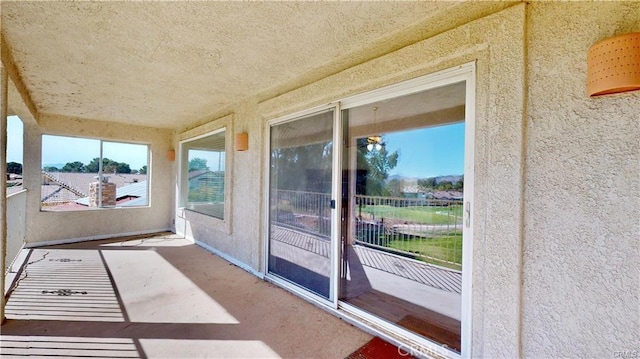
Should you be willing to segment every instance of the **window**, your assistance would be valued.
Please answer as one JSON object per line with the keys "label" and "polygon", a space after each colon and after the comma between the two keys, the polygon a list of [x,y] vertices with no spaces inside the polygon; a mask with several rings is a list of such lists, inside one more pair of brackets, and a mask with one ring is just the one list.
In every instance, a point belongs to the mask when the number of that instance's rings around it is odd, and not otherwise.
{"label": "window", "polygon": [[6,168],[8,177],[7,182],[7,196],[20,191],[23,189],[22,183],[23,161],[23,124],[20,118],[16,116],[9,116],[7,119],[7,141]]}
{"label": "window", "polygon": [[53,211],[86,210],[94,208],[111,208],[145,206],[149,205],[148,196],[148,164],[149,150],[147,145],[126,143],[83,138],[43,135],[42,140],[42,162],[41,207],[42,211]]}
{"label": "window", "polygon": [[182,190],[181,203],[184,208],[193,211],[223,220],[225,219],[225,161],[226,157],[225,146],[225,128],[210,134],[182,143],[181,153],[182,157],[181,171],[182,175]]}

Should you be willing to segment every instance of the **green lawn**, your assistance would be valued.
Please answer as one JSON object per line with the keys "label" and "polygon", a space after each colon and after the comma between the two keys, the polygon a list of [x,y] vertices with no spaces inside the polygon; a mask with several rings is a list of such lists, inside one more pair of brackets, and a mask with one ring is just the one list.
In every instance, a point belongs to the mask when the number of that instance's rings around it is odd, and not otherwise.
{"label": "green lawn", "polygon": [[[409,223],[424,224],[454,224],[462,222],[463,209],[461,205],[455,205],[444,207],[421,206],[407,207],[396,207],[385,205],[369,205],[367,206],[362,206],[362,211],[363,219],[370,219],[371,216],[375,216],[376,219],[384,218],[391,219],[403,220]],[[355,209],[359,214],[359,207]]]}
{"label": "green lawn", "polygon": [[[462,257],[462,234],[456,234],[454,235],[449,235],[427,239],[392,240],[388,243],[388,247],[417,254],[416,258],[426,262],[455,269],[461,269]],[[431,258],[425,258],[419,254],[426,256]],[[447,262],[452,262],[457,264],[447,263]]]}

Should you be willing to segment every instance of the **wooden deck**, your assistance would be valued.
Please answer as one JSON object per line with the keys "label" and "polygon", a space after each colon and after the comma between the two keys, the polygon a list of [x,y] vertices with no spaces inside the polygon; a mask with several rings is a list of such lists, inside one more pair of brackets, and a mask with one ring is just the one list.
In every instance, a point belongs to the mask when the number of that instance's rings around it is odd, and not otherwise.
{"label": "wooden deck", "polygon": [[[450,292],[461,294],[462,274],[458,271],[437,266],[359,245],[354,245],[353,247],[362,265],[377,269],[435,288]],[[329,258],[331,240],[300,231],[278,226],[273,226],[271,239],[288,244],[307,251]]]}
{"label": "wooden deck", "polygon": [[[354,245],[349,248],[347,256],[350,275],[349,284],[341,299],[372,314],[456,351],[460,352],[460,322],[454,312],[460,308],[453,298],[461,294],[461,272],[440,267],[361,245]],[[319,260],[328,262],[331,248],[329,239],[290,228],[273,226],[271,239],[288,245],[290,249],[296,252],[290,260],[295,260],[303,267],[313,269]],[[313,260],[307,259],[312,253],[318,256]],[[431,296],[439,297],[435,302]],[[448,309],[443,310],[442,305]]]}

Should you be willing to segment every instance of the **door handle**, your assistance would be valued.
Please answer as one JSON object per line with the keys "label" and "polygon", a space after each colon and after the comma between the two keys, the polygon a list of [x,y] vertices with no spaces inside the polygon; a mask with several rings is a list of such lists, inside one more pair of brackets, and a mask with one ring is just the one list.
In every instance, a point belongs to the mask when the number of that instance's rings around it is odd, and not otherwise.
{"label": "door handle", "polygon": [[468,229],[470,226],[471,207],[470,202],[466,202],[465,207],[465,215],[466,213],[465,224]]}

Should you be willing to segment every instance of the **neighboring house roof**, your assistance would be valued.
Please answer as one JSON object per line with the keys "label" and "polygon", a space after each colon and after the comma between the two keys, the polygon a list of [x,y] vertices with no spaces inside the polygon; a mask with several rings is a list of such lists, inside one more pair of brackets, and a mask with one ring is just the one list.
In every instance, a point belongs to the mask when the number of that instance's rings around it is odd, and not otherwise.
{"label": "neighboring house roof", "polygon": [[[127,185],[122,187],[116,188],[116,201],[128,197],[135,197],[135,199],[119,204],[122,206],[136,206],[145,205],[148,203],[147,198],[147,181],[143,181]],[[87,206],[89,206],[89,197],[85,197],[75,200],[75,203]]]}
{"label": "neighboring house roof", "polygon": [[213,173],[213,171],[207,170],[199,170],[195,171],[189,172],[188,176],[188,180],[191,180],[197,177],[199,177],[203,175]]}
{"label": "neighboring house roof", "polygon": [[[42,175],[47,178],[49,184],[45,184],[44,177],[41,189],[41,202],[45,205],[53,205],[68,202],[74,202],[88,195],[90,184],[96,181],[97,173],[78,173],[56,172],[47,172]],[[103,174],[108,177],[109,182],[116,184],[117,191],[122,187],[132,184],[146,183],[147,175],[141,174]],[[144,189],[146,193],[146,184]],[[65,186],[71,189],[64,188]]]}
{"label": "neighboring house roof", "polygon": [[54,205],[62,203],[70,202],[80,198],[80,196],[58,185],[41,185],[41,203],[44,205]]}
{"label": "neighboring house roof", "polygon": [[[47,172],[50,178],[63,182],[77,189],[86,195],[89,191],[89,184],[96,181],[97,173],[82,173],[60,172]],[[147,175],[143,174],[103,174],[103,176],[107,176],[110,182],[116,184],[116,187],[119,187],[136,182],[144,181],[147,179]]]}

